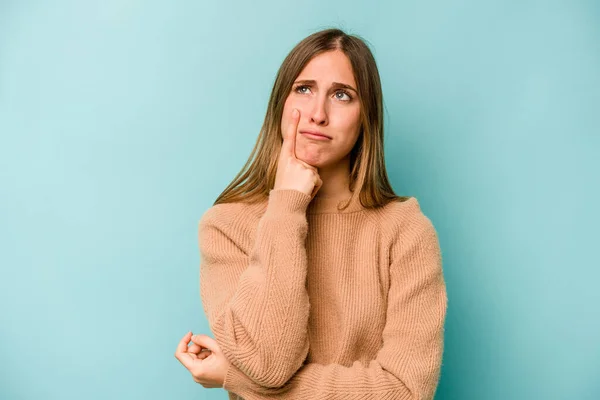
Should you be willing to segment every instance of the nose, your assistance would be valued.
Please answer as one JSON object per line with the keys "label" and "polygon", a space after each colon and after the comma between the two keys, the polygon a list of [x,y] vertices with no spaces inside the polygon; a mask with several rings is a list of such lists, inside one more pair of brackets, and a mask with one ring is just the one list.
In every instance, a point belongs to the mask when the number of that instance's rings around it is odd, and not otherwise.
{"label": "nose", "polygon": [[320,94],[319,96],[315,96],[313,101],[312,108],[310,116],[311,121],[318,125],[327,125],[328,121],[327,108],[327,99],[326,94]]}

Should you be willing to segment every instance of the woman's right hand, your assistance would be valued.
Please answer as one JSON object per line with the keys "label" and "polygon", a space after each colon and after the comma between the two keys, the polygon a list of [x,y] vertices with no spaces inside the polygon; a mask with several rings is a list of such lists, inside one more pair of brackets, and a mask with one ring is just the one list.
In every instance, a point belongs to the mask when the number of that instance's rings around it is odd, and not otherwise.
{"label": "woman's right hand", "polygon": [[299,110],[294,109],[292,113],[292,118],[283,136],[283,141],[278,163],[275,182],[273,190],[280,189],[294,189],[305,193],[313,198],[323,184],[318,172],[317,168],[297,158],[295,152],[296,138],[300,114]]}

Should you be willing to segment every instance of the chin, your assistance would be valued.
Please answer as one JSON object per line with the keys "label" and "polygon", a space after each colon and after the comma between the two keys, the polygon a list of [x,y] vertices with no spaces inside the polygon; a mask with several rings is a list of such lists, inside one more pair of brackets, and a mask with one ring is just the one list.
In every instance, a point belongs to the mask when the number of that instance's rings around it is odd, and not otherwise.
{"label": "chin", "polygon": [[298,156],[297,154],[297,158],[302,161],[308,164],[317,168],[320,168],[326,165],[320,157],[310,157]]}

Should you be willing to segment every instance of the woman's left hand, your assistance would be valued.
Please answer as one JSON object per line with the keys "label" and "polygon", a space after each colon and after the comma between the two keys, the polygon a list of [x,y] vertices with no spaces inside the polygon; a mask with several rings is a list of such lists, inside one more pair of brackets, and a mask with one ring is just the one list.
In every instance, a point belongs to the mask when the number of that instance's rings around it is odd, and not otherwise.
{"label": "woman's left hand", "polygon": [[[216,341],[207,335],[200,334],[194,335],[189,331],[179,343],[174,356],[191,372],[194,381],[206,388],[222,388],[227,370],[230,364],[222,352]],[[192,345],[188,348],[189,341],[193,341]]]}

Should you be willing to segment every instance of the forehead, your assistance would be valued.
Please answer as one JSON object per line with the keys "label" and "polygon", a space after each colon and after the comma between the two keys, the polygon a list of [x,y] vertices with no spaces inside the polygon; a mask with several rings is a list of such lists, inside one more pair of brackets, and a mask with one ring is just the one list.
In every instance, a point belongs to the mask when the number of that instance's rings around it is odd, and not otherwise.
{"label": "forehead", "polygon": [[355,82],[352,67],[348,58],[342,51],[338,50],[324,52],[311,59],[298,76],[296,80],[313,79],[318,83],[327,84],[331,82],[338,82],[348,84],[355,87]]}

